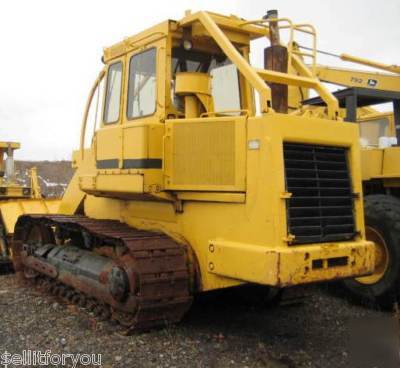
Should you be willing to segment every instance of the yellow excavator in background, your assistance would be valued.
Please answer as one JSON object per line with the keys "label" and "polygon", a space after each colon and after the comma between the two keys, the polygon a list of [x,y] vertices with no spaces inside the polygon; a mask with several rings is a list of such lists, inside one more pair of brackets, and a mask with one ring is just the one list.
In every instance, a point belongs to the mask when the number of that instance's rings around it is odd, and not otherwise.
{"label": "yellow excavator in background", "polygon": [[37,171],[35,167],[30,168],[30,181],[29,185],[23,185],[19,183],[15,173],[14,160],[14,151],[20,148],[20,143],[14,142],[3,142],[0,142],[0,273],[7,273],[12,271],[12,257],[11,242],[14,232],[15,223],[20,215],[26,213],[52,213],[58,210],[59,200],[55,199],[43,199],[38,181]]}
{"label": "yellow excavator in background", "polygon": [[[346,54],[337,55],[316,49],[316,42],[310,47],[293,44],[292,48],[299,56],[312,61],[307,65],[314,78],[326,83],[346,87],[333,93],[338,100],[341,114],[345,121],[358,123],[361,137],[361,154],[366,230],[367,238],[376,244],[376,265],[374,274],[364,277],[344,280],[346,287],[358,297],[384,307],[391,307],[400,295],[400,131],[400,67],[396,65],[389,65]],[[292,92],[292,113],[296,115],[320,117],[326,116],[326,105],[320,97],[308,98],[309,90],[303,89]],[[317,53],[333,56],[341,60],[376,69],[377,70],[365,70],[344,68],[333,66],[321,65],[316,62]],[[390,104],[389,111],[383,112],[376,110],[375,106],[380,104]]]}

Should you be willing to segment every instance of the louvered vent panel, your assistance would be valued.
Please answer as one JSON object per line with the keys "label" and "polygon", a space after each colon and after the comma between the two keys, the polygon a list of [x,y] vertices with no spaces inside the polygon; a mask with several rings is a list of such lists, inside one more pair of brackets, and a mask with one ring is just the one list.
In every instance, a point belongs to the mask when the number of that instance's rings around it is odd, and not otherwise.
{"label": "louvered vent panel", "polygon": [[235,185],[235,125],[230,121],[226,122],[175,124],[173,129],[173,184],[182,185],[214,185],[218,186],[229,185]]}
{"label": "louvered vent panel", "polygon": [[284,143],[284,153],[286,190],[292,194],[291,198],[287,200],[287,210],[288,232],[296,237],[292,244],[299,244],[351,240],[356,234],[354,214],[354,200],[347,156],[349,151],[345,148],[288,143]]}

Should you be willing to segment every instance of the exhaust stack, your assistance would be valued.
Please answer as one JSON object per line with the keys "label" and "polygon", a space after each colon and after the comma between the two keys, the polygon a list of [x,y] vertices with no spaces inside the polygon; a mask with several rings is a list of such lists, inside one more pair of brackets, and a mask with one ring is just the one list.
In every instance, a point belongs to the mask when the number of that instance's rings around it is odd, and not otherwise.
{"label": "exhaust stack", "polygon": [[[278,10],[269,10],[263,18],[270,20],[269,25],[269,37],[271,44],[271,46],[264,48],[264,68],[267,69],[280,72],[287,73],[288,69],[288,56],[287,47],[280,45],[279,23],[273,19],[278,19]],[[272,97],[272,107],[276,112],[283,113],[288,113],[288,86],[286,85],[274,83],[268,83],[271,89]]]}

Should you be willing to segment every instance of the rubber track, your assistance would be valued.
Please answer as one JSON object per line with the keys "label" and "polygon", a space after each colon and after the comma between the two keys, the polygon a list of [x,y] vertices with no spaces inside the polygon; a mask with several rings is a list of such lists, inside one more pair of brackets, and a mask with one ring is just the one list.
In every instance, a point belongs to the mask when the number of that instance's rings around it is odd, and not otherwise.
{"label": "rubber track", "polygon": [[77,232],[85,232],[98,241],[122,245],[128,249],[131,256],[135,261],[135,272],[137,276],[137,287],[135,297],[137,304],[136,310],[130,315],[125,314],[122,322],[117,310],[113,312],[114,317],[131,330],[142,330],[180,321],[190,306],[192,301],[189,291],[189,277],[185,248],[164,234],[148,231],[138,230],[118,221],[112,220],[102,220],[92,219],[84,216],[42,215],[26,215],[19,218],[15,229],[14,244],[22,243],[28,236],[27,232],[33,224],[41,224],[47,226],[57,226],[64,229]]}

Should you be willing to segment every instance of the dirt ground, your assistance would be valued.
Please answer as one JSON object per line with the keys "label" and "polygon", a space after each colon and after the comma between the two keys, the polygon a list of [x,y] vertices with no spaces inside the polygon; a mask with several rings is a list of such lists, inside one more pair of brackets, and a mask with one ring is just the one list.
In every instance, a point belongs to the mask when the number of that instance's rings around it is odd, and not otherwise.
{"label": "dirt ground", "polygon": [[98,322],[88,312],[73,305],[67,305],[54,297],[42,294],[38,291],[19,286],[13,275],[0,276],[0,313],[1,319],[0,352],[18,353],[25,349],[45,351],[49,349],[54,353],[89,353],[102,354],[102,367],[109,367],[250,367],[278,368],[311,367],[332,368],[349,367],[349,325],[352,321],[370,317],[385,318],[387,314],[354,304],[339,292],[338,286],[314,287],[311,295],[298,305],[285,307],[279,306],[267,307],[261,302],[235,298],[230,291],[207,294],[196,298],[191,310],[180,324],[149,332],[125,337],[122,329],[112,322]]}

